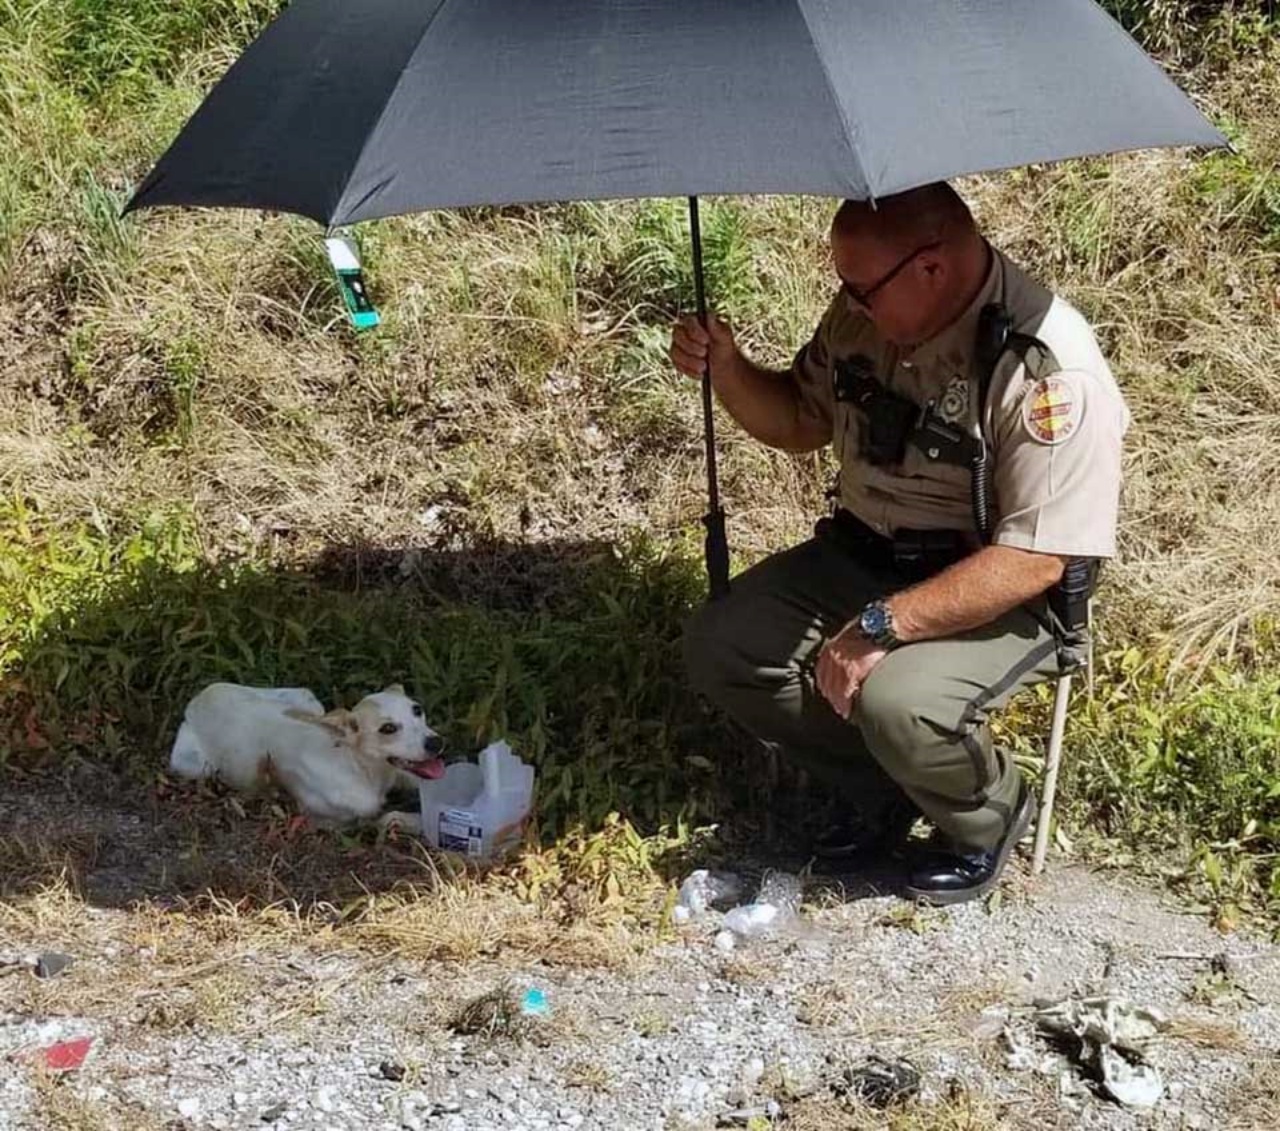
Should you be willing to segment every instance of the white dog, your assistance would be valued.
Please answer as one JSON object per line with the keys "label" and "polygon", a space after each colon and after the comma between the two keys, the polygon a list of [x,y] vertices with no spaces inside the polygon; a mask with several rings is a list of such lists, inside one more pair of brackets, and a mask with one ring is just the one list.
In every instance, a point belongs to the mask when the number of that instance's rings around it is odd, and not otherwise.
{"label": "white dog", "polygon": [[252,790],[276,781],[294,797],[303,811],[322,820],[341,821],[372,818],[381,812],[388,792],[404,774],[427,779],[442,778],[445,769],[440,757],[444,741],[426,724],[421,707],[397,684],[362,699],[352,710],[325,711],[314,695],[305,689],[263,689],[220,683],[205,688],[189,702],[170,757],[170,769],[187,778],[217,777],[237,789]]}

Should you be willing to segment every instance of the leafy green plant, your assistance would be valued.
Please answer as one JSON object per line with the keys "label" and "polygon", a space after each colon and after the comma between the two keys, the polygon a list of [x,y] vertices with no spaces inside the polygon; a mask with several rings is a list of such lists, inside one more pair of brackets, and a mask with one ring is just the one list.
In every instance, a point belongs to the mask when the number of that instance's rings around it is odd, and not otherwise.
{"label": "leafy green plant", "polygon": [[1214,153],[1198,164],[1192,182],[1193,191],[1216,212],[1220,224],[1238,229],[1257,240],[1261,248],[1280,252],[1280,156],[1261,151],[1244,131],[1229,125],[1226,130],[1236,148],[1231,152]]}
{"label": "leafy green plant", "polygon": [[1162,844],[1181,851],[1190,875],[1197,875],[1218,905],[1273,904],[1280,895],[1280,678],[1274,657],[1261,656],[1250,667],[1214,668],[1198,680],[1186,672],[1172,671],[1133,648],[1103,657],[1093,699],[1082,696],[1074,701],[1068,731],[1063,783],[1080,819],[1110,834],[1149,848]]}
{"label": "leafy green plant", "polygon": [[[680,199],[643,201],[638,207],[621,252],[619,299],[654,306],[667,315],[696,310],[696,300],[687,203]],[[716,310],[735,318],[747,317],[761,306],[758,274],[754,265],[748,218],[741,202],[729,197],[701,201],[700,214],[708,301]]]}
{"label": "leafy green plant", "polygon": [[1274,35],[1278,11],[1273,0],[1187,0],[1102,0],[1103,6],[1150,50],[1172,57],[1196,61],[1246,47],[1259,45]]}
{"label": "leafy green plant", "polygon": [[313,687],[325,700],[347,702],[398,679],[414,689],[459,752],[504,735],[539,768],[540,823],[550,833],[622,810],[650,827],[675,814],[706,814],[713,808],[709,763],[690,756],[711,738],[686,690],[678,657],[679,626],[699,584],[695,563],[673,559],[637,540],[623,554],[581,564],[581,589],[560,608],[535,612],[440,604],[413,586],[352,591],[252,560],[216,568],[202,559],[192,522],[181,515],[157,516],[121,539],[90,528],[51,528],[16,501],[0,529],[0,628],[3,695],[13,727],[0,741],[5,757],[41,758],[73,748],[144,774],[160,767],[187,697],[212,680]]}

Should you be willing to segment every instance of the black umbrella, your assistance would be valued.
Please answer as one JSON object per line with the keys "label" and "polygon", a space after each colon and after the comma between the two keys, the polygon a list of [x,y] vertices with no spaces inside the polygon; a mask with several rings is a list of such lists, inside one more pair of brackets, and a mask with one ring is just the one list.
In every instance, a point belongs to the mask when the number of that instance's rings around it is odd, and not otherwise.
{"label": "black umbrella", "polygon": [[[708,193],[799,193],[865,199],[972,172],[1145,147],[1226,143],[1160,69],[1092,0],[296,0],[232,66],[140,187],[127,208],[174,204],[248,207],[296,212],[331,227],[429,208],[647,196],[688,196],[690,205],[699,316],[706,316],[696,197]],[[713,595],[727,590],[727,553],[717,492],[710,379],[702,381],[711,503],[707,549]]]}

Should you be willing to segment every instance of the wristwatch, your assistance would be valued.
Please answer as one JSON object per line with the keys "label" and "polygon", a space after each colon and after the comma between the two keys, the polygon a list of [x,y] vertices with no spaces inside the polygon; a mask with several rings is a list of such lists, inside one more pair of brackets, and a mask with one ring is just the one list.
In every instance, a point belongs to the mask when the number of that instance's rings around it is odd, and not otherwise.
{"label": "wristwatch", "polygon": [[883,599],[876,599],[867,604],[859,614],[856,622],[861,635],[881,648],[892,649],[901,643],[894,631],[893,613]]}

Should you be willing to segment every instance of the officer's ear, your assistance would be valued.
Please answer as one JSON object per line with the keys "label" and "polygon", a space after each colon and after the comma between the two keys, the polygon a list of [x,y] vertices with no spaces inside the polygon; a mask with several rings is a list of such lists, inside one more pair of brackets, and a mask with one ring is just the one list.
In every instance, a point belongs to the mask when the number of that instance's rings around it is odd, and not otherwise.
{"label": "officer's ear", "polygon": [[936,251],[929,250],[921,254],[919,261],[919,269],[923,278],[931,289],[936,291],[944,289],[949,280],[950,271],[948,261]]}

